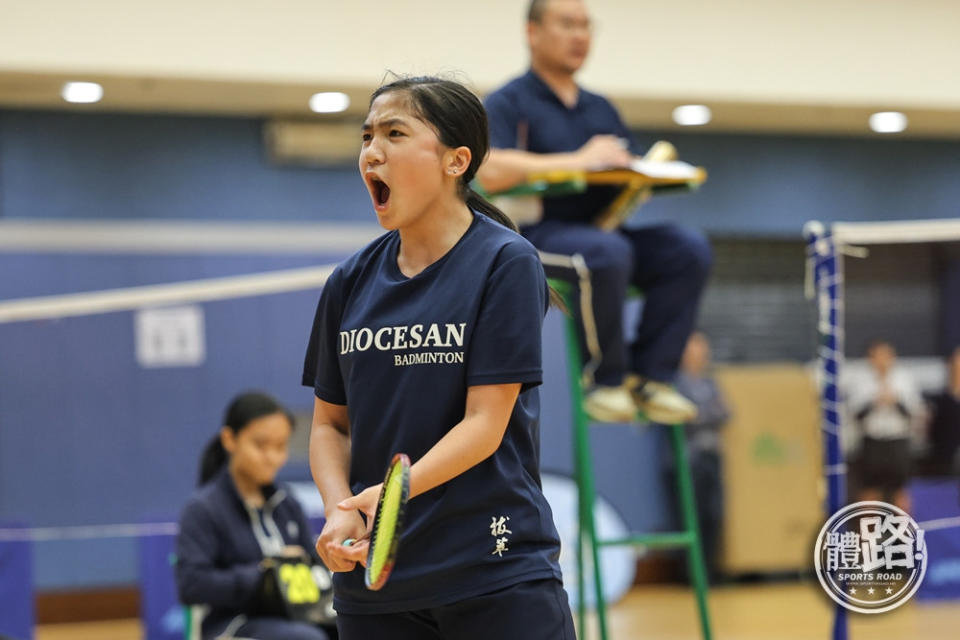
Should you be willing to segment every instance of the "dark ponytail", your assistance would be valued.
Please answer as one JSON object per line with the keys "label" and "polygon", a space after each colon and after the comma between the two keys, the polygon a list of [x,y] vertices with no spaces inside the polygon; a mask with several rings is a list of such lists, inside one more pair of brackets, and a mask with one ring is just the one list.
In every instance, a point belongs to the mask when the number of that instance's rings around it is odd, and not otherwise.
{"label": "dark ponytail", "polygon": [[[228,428],[236,435],[254,420],[265,416],[281,413],[286,417],[292,429],[294,425],[294,419],[291,413],[271,396],[263,392],[257,391],[247,391],[234,398],[228,407],[223,420],[224,427]],[[229,455],[222,445],[221,436],[219,431],[207,444],[201,457],[198,486],[202,486],[212,479],[228,461]]]}
{"label": "dark ponytail", "polygon": [[518,233],[519,229],[513,220],[497,207],[484,198],[481,194],[469,187],[466,198],[466,203],[470,208],[479,212],[489,217],[500,224]]}
{"label": "dark ponytail", "polygon": [[220,433],[217,433],[206,445],[202,454],[198,482],[198,486],[202,486],[215,476],[220,469],[225,465],[228,459],[228,455],[222,444]]}

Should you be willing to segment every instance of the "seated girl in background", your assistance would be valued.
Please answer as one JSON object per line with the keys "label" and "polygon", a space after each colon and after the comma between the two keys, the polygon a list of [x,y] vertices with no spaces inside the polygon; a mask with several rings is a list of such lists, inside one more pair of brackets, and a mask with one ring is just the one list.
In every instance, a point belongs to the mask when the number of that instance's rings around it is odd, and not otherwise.
{"label": "seated girl in background", "polygon": [[336,631],[278,617],[258,614],[262,609],[261,595],[264,583],[264,559],[272,557],[303,557],[319,564],[309,524],[299,504],[273,481],[288,458],[288,444],[293,428],[292,415],[271,397],[261,392],[246,392],[235,398],[228,407],[221,430],[208,444],[201,459],[199,486],[182,510],[176,547],[177,560],[175,574],[179,599],[187,605],[206,605],[210,609],[202,621],[203,639],[225,636],[265,640],[326,640],[336,637]]}

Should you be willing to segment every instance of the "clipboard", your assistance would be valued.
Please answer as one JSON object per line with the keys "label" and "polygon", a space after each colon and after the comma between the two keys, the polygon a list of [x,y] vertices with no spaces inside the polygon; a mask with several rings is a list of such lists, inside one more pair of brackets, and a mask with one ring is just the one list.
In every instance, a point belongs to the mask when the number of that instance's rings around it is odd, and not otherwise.
{"label": "clipboard", "polygon": [[635,159],[630,168],[620,168],[600,170],[553,170],[530,174],[525,182],[510,189],[490,194],[494,198],[523,199],[523,207],[507,206],[515,210],[524,209],[518,217],[523,218],[523,222],[530,222],[531,215],[530,207],[538,198],[582,193],[591,185],[617,186],[621,188],[613,202],[595,218],[594,224],[603,230],[612,230],[620,226],[635,209],[653,196],[669,192],[687,191],[699,188],[707,179],[707,171],[702,167],[698,167],[676,160],[676,148],[668,142],[658,140],[643,157]]}

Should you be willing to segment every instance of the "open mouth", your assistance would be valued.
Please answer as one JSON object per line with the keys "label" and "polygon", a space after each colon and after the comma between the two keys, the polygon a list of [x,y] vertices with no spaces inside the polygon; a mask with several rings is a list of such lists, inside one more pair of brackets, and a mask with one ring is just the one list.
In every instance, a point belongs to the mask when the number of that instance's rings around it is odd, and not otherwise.
{"label": "open mouth", "polygon": [[371,176],[370,181],[372,195],[376,205],[380,207],[387,205],[390,195],[390,187],[376,176]]}

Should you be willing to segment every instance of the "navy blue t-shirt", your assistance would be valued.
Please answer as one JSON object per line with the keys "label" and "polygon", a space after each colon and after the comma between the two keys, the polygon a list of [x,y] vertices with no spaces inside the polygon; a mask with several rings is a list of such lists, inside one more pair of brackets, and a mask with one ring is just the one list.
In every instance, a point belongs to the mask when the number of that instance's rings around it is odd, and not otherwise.
{"label": "navy blue t-shirt", "polygon": [[[546,84],[531,70],[488,95],[484,103],[489,119],[492,148],[517,149],[538,153],[552,153],[571,152],[580,148],[595,135],[614,135],[628,140],[634,154],[643,154],[637,148],[631,132],[624,124],[614,106],[604,97],[580,88],[577,104],[569,109]],[[613,201],[619,191],[618,187],[592,186],[585,193],[543,198],[543,220],[590,223]]]}
{"label": "navy blue t-shirt", "polygon": [[454,479],[410,500],[396,565],[386,586],[376,593],[365,589],[362,568],[335,575],[335,607],[345,613],[384,613],[440,606],[528,580],[559,577],[559,539],[539,479],[539,399],[537,387],[541,381],[541,329],[548,302],[546,279],[536,251],[523,237],[476,212],[470,228],[447,254],[411,279],[403,275],[396,264],[400,240],[398,232],[388,232],[337,267],[322,291],[306,357],[303,380],[324,401],[347,406],[351,432],[350,484],[354,494],[381,481],[393,454],[404,451],[415,463],[463,418],[468,386],[523,383],[500,448],[490,457]]}

